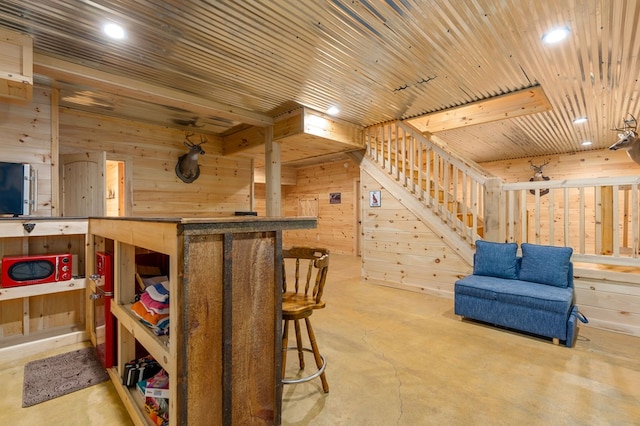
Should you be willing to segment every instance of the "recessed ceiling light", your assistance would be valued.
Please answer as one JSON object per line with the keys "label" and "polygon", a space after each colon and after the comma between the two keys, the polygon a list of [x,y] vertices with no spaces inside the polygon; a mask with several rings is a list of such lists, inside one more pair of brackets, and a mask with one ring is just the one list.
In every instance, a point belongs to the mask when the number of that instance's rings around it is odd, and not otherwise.
{"label": "recessed ceiling light", "polygon": [[546,44],[553,44],[561,41],[565,39],[569,34],[571,30],[567,27],[560,27],[562,28],[557,28],[550,31],[542,35],[542,41]]}
{"label": "recessed ceiling light", "polygon": [[103,30],[106,35],[111,38],[116,39],[124,39],[126,35],[125,31],[123,27],[117,24],[112,23],[108,23],[103,26]]}
{"label": "recessed ceiling light", "polygon": [[338,107],[334,106],[328,108],[327,113],[331,115],[335,115],[339,113],[340,111]]}
{"label": "recessed ceiling light", "polygon": [[588,146],[592,145],[592,141],[584,141],[580,144],[583,146]]}
{"label": "recessed ceiling light", "polygon": [[578,117],[573,120],[573,124],[580,124],[588,121],[588,118],[585,116],[580,116],[582,117]]}

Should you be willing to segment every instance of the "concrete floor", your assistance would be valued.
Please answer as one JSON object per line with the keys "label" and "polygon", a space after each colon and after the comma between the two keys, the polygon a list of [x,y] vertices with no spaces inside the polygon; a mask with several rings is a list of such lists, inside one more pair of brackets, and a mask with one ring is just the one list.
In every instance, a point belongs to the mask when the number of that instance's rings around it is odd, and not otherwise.
{"label": "concrete floor", "polygon": [[30,355],[20,359],[6,360],[0,359],[0,391],[2,395],[0,399],[0,425],[13,426],[57,425],[64,426],[86,426],[90,425],[113,426],[133,425],[110,380],[76,392],[26,408],[22,408],[22,395],[24,372],[24,365],[31,361],[79,349],[91,344],[87,342],[70,345],[45,352],[38,355]]}
{"label": "concrete floor", "polygon": [[[327,308],[313,313],[312,320],[320,349],[327,359],[327,377],[331,393],[323,394],[319,379],[303,384],[284,386],[282,425],[473,425],[477,424],[508,425],[514,424],[541,425],[623,425],[640,424],[640,338],[597,330],[581,325],[576,346],[571,349],[540,339],[458,319],[453,314],[452,300],[361,283],[359,258],[333,255],[325,295]],[[0,425],[54,424],[59,425],[126,425],[130,423],[110,383],[106,383],[28,408],[21,408],[23,366],[29,359],[0,364]],[[291,352],[288,358],[289,374],[296,374],[296,356]],[[66,346],[55,353],[74,349]]]}

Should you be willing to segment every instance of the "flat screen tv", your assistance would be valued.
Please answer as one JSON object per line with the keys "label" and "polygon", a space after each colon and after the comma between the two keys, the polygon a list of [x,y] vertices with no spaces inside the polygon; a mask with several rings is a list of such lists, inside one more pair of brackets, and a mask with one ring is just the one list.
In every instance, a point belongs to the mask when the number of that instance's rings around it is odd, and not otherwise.
{"label": "flat screen tv", "polygon": [[0,162],[0,215],[10,215],[17,216],[30,214],[30,166],[26,164],[14,163]]}

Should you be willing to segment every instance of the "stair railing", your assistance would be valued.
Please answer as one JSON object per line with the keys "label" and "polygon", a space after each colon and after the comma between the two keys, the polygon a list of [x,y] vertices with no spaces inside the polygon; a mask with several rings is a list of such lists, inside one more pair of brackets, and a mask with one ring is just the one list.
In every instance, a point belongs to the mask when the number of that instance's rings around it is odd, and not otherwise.
{"label": "stair railing", "polygon": [[[571,246],[574,250],[573,260],[580,262],[635,266],[640,266],[640,222],[639,217],[640,177],[636,176],[609,178],[594,178],[574,180],[552,180],[540,182],[506,183],[502,184],[506,202],[504,226],[504,236],[506,241],[523,242],[561,246]],[[543,189],[548,189],[545,195],[541,195]]]}
{"label": "stair railing", "polygon": [[533,242],[531,243],[574,247],[574,261],[620,265],[640,266],[640,177],[601,178],[557,181],[506,183],[483,172],[477,164],[464,161],[453,153],[443,148],[436,137],[423,135],[415,129],[401,122],[391,122],[365,128],[366,155],[417,198],[423,206],[441,219],[443,223],[471,245],[480,238],[492,241]]}
{"label": "stair railing", "polygon": [[485,206],[484,185],[490,177],[477,168],[461,160],[451,153],[429,140],[415,129],[401,122],[392,122],[369,127],[365,132],[366,152],[369,158],[405,187],[448,226],[464,239],[471,243],[483,236],[483,218]]}

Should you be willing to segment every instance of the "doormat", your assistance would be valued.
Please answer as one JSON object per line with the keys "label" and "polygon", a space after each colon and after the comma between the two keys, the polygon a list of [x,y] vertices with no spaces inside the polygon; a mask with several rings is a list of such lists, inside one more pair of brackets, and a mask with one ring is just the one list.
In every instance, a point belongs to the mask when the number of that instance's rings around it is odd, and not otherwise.
{"label": "doormat", "polygon": [[109,375],[97,357],[93,346],[43,359],[30,362],[25,365],[24,373],[23,400],[22,407],[27,407],[47,401],[105,381],[109,379]]}

